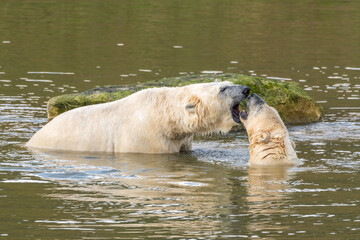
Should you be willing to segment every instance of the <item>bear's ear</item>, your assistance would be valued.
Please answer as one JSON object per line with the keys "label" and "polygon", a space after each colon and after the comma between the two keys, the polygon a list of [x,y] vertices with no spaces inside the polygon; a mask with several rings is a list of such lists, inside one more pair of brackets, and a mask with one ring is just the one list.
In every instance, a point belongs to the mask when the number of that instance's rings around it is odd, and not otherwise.
{"label": "bear's ear", "polygon": [[259,134],[256,136],[256,142],[263,143],[268,143],[270,140],[270,134],[268,132],[264,132]]}
{"label": "bear's ear", "polygon": [[260,136],[260,139],[259,140],[263,142],[268,142],[270,139],[270,134],[266,132],[264,134],[263,132]]}
{"label": "bear's ear", "polygon": [[197,108],[199,108],[202,104],[202,100],[195,96],[192,96],[192,97],[188,99],[186,106],[185,104],[185,108],[188,112],[192,113],[196,113],[197,112]]}

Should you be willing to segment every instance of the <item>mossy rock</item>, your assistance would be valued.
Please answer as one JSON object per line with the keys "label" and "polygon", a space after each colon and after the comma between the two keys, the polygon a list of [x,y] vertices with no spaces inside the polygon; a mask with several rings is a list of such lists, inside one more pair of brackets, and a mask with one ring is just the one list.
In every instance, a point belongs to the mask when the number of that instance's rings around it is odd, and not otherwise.
{"label": "mossy rock", "polygon": [[251,76],[246,76],[238,74],[221,74],[219,75],[211,75],[189,76],[169,78],[154,81],[150,81],[140,84],[113,86],[109,86],[97,88],[78,94],[71,94],[58,96],[50,99],[48,103],[48,119],[49,121],[58,115],[66,111],[83,106],[108,102],[120,99],[142,89],[156,87],[170,87],[183,86],[191,84],[218,81],[230,81],[237,84],[251,87],[251,93],[256,93],[260,96],[271,106],[277,109],[285,124],[297,124],[315,122],[321,119],[323,115],[323,108],[313,100],[297,83],[291,82],[282,82]]}

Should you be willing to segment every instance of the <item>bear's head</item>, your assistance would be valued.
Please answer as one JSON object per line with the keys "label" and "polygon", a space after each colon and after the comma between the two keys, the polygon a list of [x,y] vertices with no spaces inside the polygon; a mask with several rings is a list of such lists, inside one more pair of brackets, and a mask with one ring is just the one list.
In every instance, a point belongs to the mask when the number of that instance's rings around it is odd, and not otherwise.
{"label": "bear's head", "polygon": [[215,132],[227,132],[234,126],[241,123],[240,120],[240,112],[238,108],[241,101],[247,98],[251,88],[244,86],[236,85],[228,81],[223,82],[218,82],[195,84],[184,87],[184,97],[182,102],[183,114],[182,119],[185,132],[190,132],[203,134],[207,134]]}
{"label": "bear's head", "polygon": [[256,94],[252,94],[248,99],[247,104],[247,108],[248,112],[244,111],[240,111],[240,119],[247,131],[250,143],[250,163],[258,165],[280,165],[295,164],[297,161],[297,156],[294,149],[295,145],[290,139],[287,129],[281,118],[276,110],[268,105],[263,99]]}

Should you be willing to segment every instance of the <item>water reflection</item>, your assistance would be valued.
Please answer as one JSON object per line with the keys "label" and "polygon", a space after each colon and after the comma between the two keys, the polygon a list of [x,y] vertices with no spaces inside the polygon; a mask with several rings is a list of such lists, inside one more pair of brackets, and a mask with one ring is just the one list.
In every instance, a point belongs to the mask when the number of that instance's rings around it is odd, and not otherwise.
{"label": "water reflection", "polygon": [[[163,154],[159,155],[145,154],[106,154],[66,152],[54,151],[41,152],[32,150],[44,163],[44,169],[34,175],[42,178],[56,180],[66,180],[71,184],[78,184],[78,181],[85,183],[95,181],[102,186],[100,187],[89,186],[105,196],[122,196],[124,189],[128,198],[137,198],[142,202],[144,197],[161,197],[160,195],[164,194],[163,198],[174,196],[185,196],[201,189],[214,188],[217,181],[215,176],[221,176],[225,169],[220,166],[213,166],[208,163],[200,161],[191,154]],[[103,183],[112,183],[109,190]],[[122,186],[114,191],[112,185]],[[130,187],[133,191],[127,191]],[[224,177],[219,177],[220,181]],[[142,194],[144,190],[147,194]]]}
{"label": "water reflection", "polygon": [[260,230],[264,233],[270,233],[282,231],[291,228],[288,225],[275,223],[277,222],[272,219],[282,215],[288,215],[291,211],[287,208],[289,196],[288,197],[289,180],[295,176],[295,172],[289,170],[292,168],[285,166],[271,167],[251,166],[248,170],[248,187],[247,198],[249,209],[249,213],[255,220],[251,220],[249,224],[249,229],[252,233]]}
{"label": "water reflection", "polygon": [[[154,226],[148,222],[156,221],[156,227],[166,227],[174,230],[186,228],[190,233],[201,236],[205,232],[213,234],[214,238],[221,236],[246,237],[258,234],[263,234],[283,231],[289,227],[285,225],[274,225],[273,219],[285,214],[289,214],[287,207],[289,180],[295,176],[295,172],[289,171],[288,167],[269,168],[259,167],[233,167],[231,163],[227,164],[215,164],[199,160],[204,152],[195,150],[192,154],[149,155],[139,154],[103,154],[50,151],[32,152],[44,164],[39,171],[30,175],[49,181],[62,182],[48,197],[85,204],[90,204],[97,208],[110,209],[114,213],[121,214],[126,216],[113,218],[87,217],[85,222],[52,222],[45,219],[37,221],[53,228],[75,227],[88,228],[90,222],[96,223],[98,227],[120,227],[125,226],[129,228],[143,227],[145,223],[147,227]],[[119,205],[123,209],[116,209]],[[239,228],[243,230],[239,235]]]}
{"label": "water reflection", "polygon": [[[244,206],[245,192],[244,185],[233,185],[237,187],[229,192],[225,187],[234,183],[229,178],[229,170],[227,166],[213,165],[199,160],[192,154],[151,155],[137,154],[106,154],[72,153],[48,151],[48,152],[34,152],[39,160],[46,162],[40,171],[31,174],[35,177],[55,181],[61,180],[61,185],[52,192],[48,197],[69,201],[75,201],[79,204],[91,204],[96,208],[107,209],[116,215],[124,217],[104,218],[100,216],[87,217],[85,222],[75,223],[77,227],[86,228],[90,222],[96,223],[98,227],[126,227],[132,229],[144,226],[148,227],[169,228],[175,231],[182,229],[187,229],[189,235],[196,236],[202,236],[205,232],[212,233],[221,229],[222,221],[233,213],[232,207],[228,207],[232,199],[236,198],[237,202]],[[62,223],[55,223],[44,219],[39,221],[52,228],[62,228],[70,225]],[[236,193],[236,197],[231,194]]]}

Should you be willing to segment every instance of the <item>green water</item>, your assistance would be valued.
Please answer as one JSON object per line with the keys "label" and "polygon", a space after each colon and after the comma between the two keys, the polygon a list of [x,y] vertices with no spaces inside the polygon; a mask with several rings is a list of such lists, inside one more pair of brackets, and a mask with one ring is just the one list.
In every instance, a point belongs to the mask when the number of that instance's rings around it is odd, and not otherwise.
{"label": "green water", "polygon": [[[0,239],[360,239],[360,178],[360,2],[355,0],[341,1],[330,0],[310,1],[255,0],[251,1],[190,0],[176,1],[109,0],[105,1],[1,0],[0,5]],[[65,152],[34,152],[22,146],[46,121],[46,102],[51,97],[66,93],[81,92],[97,86],[141,82],[149,80],[207,72],[240,73],[297,82],[325,108],[325,121],[309,125],[289,126],[289,131],[303,164],[292,168],[255,168],[248,165],[248,141],[245,132],[233,133],[224,136],[198,137],[194,143],[194,151],[184,154],[162,155],[73,153]]]}

